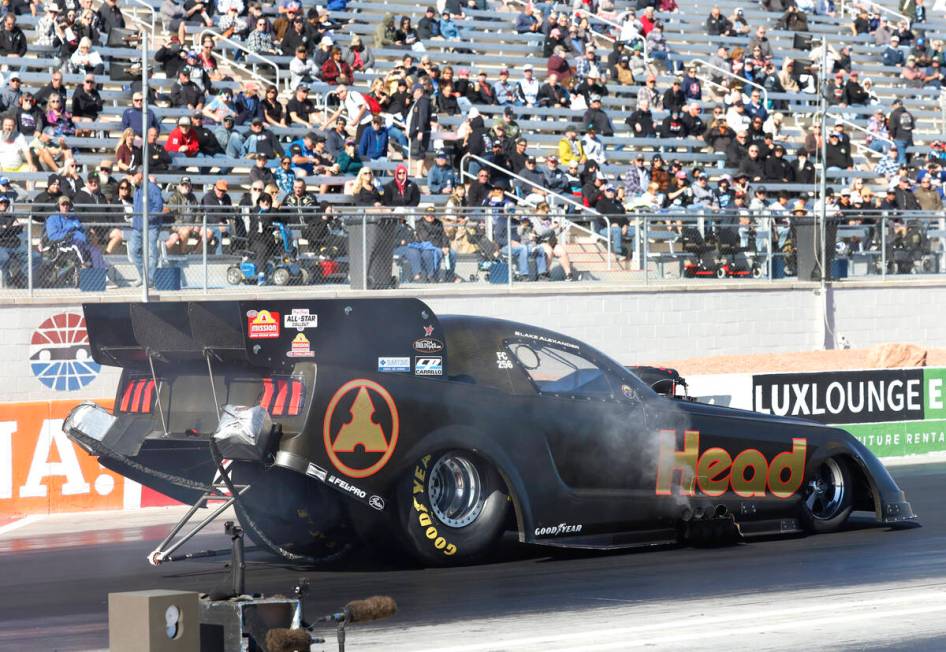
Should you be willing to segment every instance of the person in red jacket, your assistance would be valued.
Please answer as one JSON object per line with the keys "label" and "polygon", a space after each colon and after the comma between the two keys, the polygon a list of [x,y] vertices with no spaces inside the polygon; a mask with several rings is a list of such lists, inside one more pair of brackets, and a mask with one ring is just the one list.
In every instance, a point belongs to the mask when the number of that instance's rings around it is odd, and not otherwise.
{"label": "person in red jacket", "polygon": [[337,47],[333,47],[330,56],[323,64],[321,68],[321,77],[323,81],[329,84],[348,84],[352,82],[352,73],[351,66],[342,59],[342,51]]}
{"label": "person in red jacket", "polygon": [[182,153],[188,156],[194,156],[198,153],[199,147],[199,143],[196,133],[191,129],[191,118],[187,116],[183,116],[178,119],[178,126],[171,131],[167,140],[165,147],[169,153]]}

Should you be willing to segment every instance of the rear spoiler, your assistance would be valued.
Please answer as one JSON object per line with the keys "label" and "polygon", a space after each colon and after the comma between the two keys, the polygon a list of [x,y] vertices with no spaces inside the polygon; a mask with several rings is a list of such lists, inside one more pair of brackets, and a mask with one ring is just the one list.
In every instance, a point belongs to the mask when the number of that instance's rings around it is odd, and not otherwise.
{"label": "rear spoiler", "polygon": [[343,299],[251,301],[200,301],[141,303],[99,303],[83,305],[92,356],[100,364],[146,371],[151,364],[198,363],[209,357],[214,363],[254,366],[281,369],[303,361],[342,365],[362,370],[378,371],[379,358],[391,356],[410,357],[425,349],[416,340],[434,337],[436,353],[446,363],[445,338],[438,319],[431,309],[419,299]]}

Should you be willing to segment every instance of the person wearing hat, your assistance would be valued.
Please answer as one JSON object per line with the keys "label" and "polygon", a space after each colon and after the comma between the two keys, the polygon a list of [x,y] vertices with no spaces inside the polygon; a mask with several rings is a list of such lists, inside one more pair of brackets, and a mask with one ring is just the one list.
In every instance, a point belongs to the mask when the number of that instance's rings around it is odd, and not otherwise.
{"label": "person wearing hat", "polygon": [[600,165],[604,164],[606,160],[605,151],[605,146],[598,133],[596,126],[592,123],[587,125],[581,138],[581,143],[586,155],[588,162],[596,162]]}
{"label": "person wearing hat", "polygon": [[850,145],[840,138],[840,134],[833,130],[829,135],[829,139],[825,151],[825,159],[828,170],[845,170],[853,168],[853,159],[850,152]]}
{"label": "person wearing hat", "polygon": [[313,60],[309,57],[308,48],[301,44],[296,46],[295,52],[293,57],[289,64],[290,80],[290,87],[295,88],[302,86],[311,86],[318,83],[319,79],[320,70]]}
{"label": "person wearing hat", "polygon": [[438,150],[435,155],[434,165],[430,167],[427,177],[427,184],[430,192],[434,194],[451,194],[453,190],[459,183],[459,179],[456,172],[450,164],[446,151],[442,150]]}
{"label": "person wearing hat", "polygon": [[[261,155],[267,160],[275,159],[282,156],[283,150],[279,140],[258,116],[251,121],[249,134],[243,140],[241,150],[232,154],[228,148],[228,155],[243,158]],[[326,142],[327,151],[327,138],[323,137]]]}
{"label": "person wearing hat", "polygon": [[[288,126],[293,127],[303,126],[305,127],[316,126],[318,114],[314,103],[309,97],[309,88],[304,83],[296,86],[293,96],[287,103],[286,108],[288,119]],[[336,92],[338,95],[338,90],[346,87],[339,86]],[[339,111],[332,119],[337,118],[340,113]]]}
{"label": "person wearing hat", "polygon": [[191,177],[183,176],[179,180],[166,205],[166,212],[176,225],[171,227],[171,232],[165,244],[167,250],[186,254],[185,249],[192,237],[200,238],[199,228],[192,225],[202,220],[198,210],[199,202],[194,192]]}
{"label": "person wearing hat", "polygon": [[900,47],[900,40],[899,35],[895,34],[890,37],[889,42],[884,49],[882,53],[881,58],[883,65],[901,67],[906,62],[906,58],[904,52]]}
{"label": "person wearing hat", "polygon": [[77,86],[73,94],[71,104],[73,119],[77,122],[86,122],[96,120],[103,109],[104,103],[100,94],[96,86],[96,82],[93,75],[86,75],[82,84]]}
{"label": "person wearing hat", "polygon": [[559,161],[566,166],[573,160],[583,165],[587,159],[582,144],[577,135],[577,127],[571,123],[565,126],[565,136],[559,141],[557,149]]}
{"label": "person wearing hat", "polygon": [[517,82],[525,105],[528,106],[536,106],[538,102],[538,98],[541,85],[534,75],[534,67],[527,63],[522,68],[522,73],[523,77]]}
{"label": "person wearing hat", "polygon": [[196,133],[193,131],[191,118],[187,116],[181,116],[177,122],[177,126],[171,131],[165,144],[165,149],[171,153],[179,153],[191,157],[196,156],[200,148]]}
{"label": "person wearing hat", "polygon": [[148,210],[147,236],[148,240],[148,282],[152,282],[158,265],[160,229],[163,222],[164,201],[160,188],[150,179],[145,179],[141,166],[129,171],[129,178],[133,187],[133,207],[131,229],[128,233],[127,247],[129,260],[135,265],[138,271],[138,279],[133,285],[140,286],[144,281],[143,252],[144,236],[143,211],[145,196],[147,196]]}
{"label": "person wearing hat", "polygon": [[509,70],[504,67],[500,69],[498,74],[499,78],[493,85],[493,91],[497,104],[504,106],[521,106],[525,103],[517,83],[510,80],[509,75]]}
{"label": "person wearing hat", "polygon": [[432,6],[428,6],[425,10],[424,16],[417,22],[416,30],[418,38],[422,41],[440,37],[439,22],[436,8]]}
{"label": "person wearing hat", "polygon": [[178,71],[178,79],[172,87],[170,95],[171,106],[178,108],[186,108],[192,111],[202,109],[204,104],[204,92],[191,78],[191,67],[185,66]]}
{"label": "person wearing hat", "polygon": [[586,125],[592,125],[595,129],[596,133],[606,137],[610,137],[614,135],[614,126],[609,116],[602,108],[601,96],[595,94],[589,97],[589,107],[585,112],[581,120],[581,124]]}
{"label": "person wearing hat", "polygon": [[765,179],[768,182],[783,183],[793,183],[795,180],[795,175],[792,163],[785,158],[786,150],[781,144],[776,144],[773,149],[772,155],[764,161]]}

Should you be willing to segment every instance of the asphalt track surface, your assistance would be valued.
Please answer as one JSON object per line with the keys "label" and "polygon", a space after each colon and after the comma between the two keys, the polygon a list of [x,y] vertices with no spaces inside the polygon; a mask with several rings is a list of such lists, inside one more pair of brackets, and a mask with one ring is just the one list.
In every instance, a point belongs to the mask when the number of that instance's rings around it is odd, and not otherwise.
{"label": "asphalt track surface", "polygon": [[[479,565],[452,569],[419,569],[408,564],[357,557],[334,569],[312,573],[272,563],[252,563],[247,574],[247,590],[259,592],[287,592],[298,576],[308,576],[312,589],[305,608],[309,617],[335,610],[349,600],[384,593],[395,597],[400,607],[395,619],[360,630],[367,649],[559,649],[547,640],[503,638],[507,624],[535,622],[549,633],[561,628],[563,649],[626,649],[636,641],[608,636],[608,628],[620,625],[601,608],[627,604],[638,610],[656,609],[675,620],[683,638],[658,637],[649,649],[694,648],[686,633],[688,619],[700,617],[700,607],[733,603],[744,636],[735,640],[715,638],[711,643],[726,649],[760,649],[752,639],[760,620],[788,616],[771,610],[796,596],[832,591],[847,598],[830,597],[816,615],[833,632],[832,620],[856,615],[859,601],[872,599],[870,621],[849,624],[850,636],[829,643],[828,648],[928,650],[946,650],[946,512],[946,463],[893,467],[891,471],[911,501],[923,527],[891,531],[857,520],[845,531],[836,534],[762,541],[716,549],[680,547],[617,553],[566,553],[505,542],[495,558]],[[0,650],[86,650],[107,648],[107,593],[160,587],[208,592],[227,580],[221,559],[185,562],[152,568],[143,559],[167,530],[163,526],[56,535],[0,539]],[[864,639],[870,626],[878,626],[899,593],[916,599],[907,607],[918,624],[888,640]],[[195,550],[226,545],[220,531],[200,536],[188,549]],[[604,647],[586,646],[584,634],[568,640],[568,629],[579,632],[582,626],[594,627]],[[764,649],[792,649],[800,640],[769,638]],[[348,650],[360,650],[358,630],[350,632]],[[793,628],[813,616],[814,607],[792,619]],[[757,603],[747,598],[765,594],[781,597]],[[704,632],[718,636],[718,628],[707,620]],[[881,597],[870,587],[885,586]],[[903,608],[893,617],[903,624]],[[441,638],[428,637],[435,626]],[[494,625],[470,627],[471,622]],[[639,636],[628,629],[623,636]]]}

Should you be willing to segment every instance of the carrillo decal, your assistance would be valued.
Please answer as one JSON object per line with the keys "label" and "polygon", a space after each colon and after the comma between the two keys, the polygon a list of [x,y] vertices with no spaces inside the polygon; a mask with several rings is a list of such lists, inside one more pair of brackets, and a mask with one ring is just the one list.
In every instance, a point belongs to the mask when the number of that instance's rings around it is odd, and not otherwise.
{"label": "carrillo decal", "polygon": [[943,410],[946,399],[942,369],[900,369],[896,370],[871,370],[817,373],[757,375],[753,377],[753,407],[756,411],[783,416],[802,417],[825,423],[845,424],[919,420],[936,416]]}

